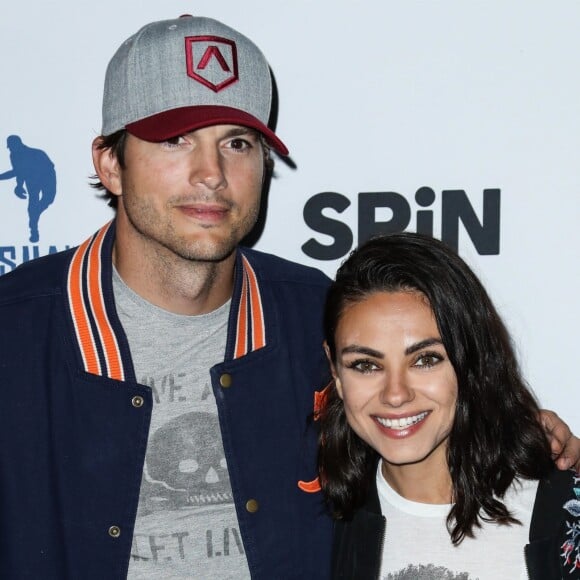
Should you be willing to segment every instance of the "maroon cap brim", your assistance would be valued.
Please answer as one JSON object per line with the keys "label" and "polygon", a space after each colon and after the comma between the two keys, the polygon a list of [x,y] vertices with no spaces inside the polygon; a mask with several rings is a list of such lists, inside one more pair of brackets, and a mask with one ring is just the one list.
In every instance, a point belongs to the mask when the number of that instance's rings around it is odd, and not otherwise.
{"label": "maroon cap brim", "polygon": [[178,108],[163,112],[126,125],[126,130],[133,135],[146,141],[159,142],[178,136],[190,131],[219,124],[230,124],[239,125],[255,129],[264,135],[267,143],[278,153],[283,156],[288,156],[288,150],[282,141],[268,127],[253,116],[234,108],[219,106],[192,106]]}

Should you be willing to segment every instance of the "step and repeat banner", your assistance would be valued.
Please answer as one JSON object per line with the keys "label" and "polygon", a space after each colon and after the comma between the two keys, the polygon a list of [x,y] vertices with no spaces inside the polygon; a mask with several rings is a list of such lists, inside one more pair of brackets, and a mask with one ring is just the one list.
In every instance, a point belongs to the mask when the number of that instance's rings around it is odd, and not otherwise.
{"label": "step and repeat banner", "polygon": [[66,1],[5,2],[0,21],[0,49],[3,81],[0,96],[0,276],[23,262],[79,244],[114,215],[88,183],[92,173],[91,142],[100,132],[100,111],[105,65],[121,42],[147,22],[189,14],[214,17],[245,33],[262,48],[272,67],[278,91],[277,132],[290,149],[289,159],[278,159],[267,201],[266,223],[257,235],[256,247],[319,268],[331,276],[349,251],[368,236],[381,231],[407,230],[429,232],[455,246],[483,279],[512,332],[525,375],[543,406],[555,410],[580,434],[580,376],[578,372],[580,200],[580,1],[396,1],[296,0],[292,2],[137,0]]}

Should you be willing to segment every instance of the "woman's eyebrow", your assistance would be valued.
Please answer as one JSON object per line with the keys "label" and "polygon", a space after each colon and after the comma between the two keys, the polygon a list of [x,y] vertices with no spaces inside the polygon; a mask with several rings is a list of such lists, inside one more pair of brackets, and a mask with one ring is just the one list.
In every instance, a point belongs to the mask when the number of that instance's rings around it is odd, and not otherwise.
{"label": "woman's eyebrow", "polygon": [[[345,347],[340,351],[340,355],[349,354],[361,354],[374,357],[380,359],[384,358],[384,353],[375,349],[357,344],[353,344]],[[420,341],[409,346],[405,350],[405,355],[408,355],[430,346],[443,344],[441,339],[437,337],[432,337]]]}
{"label": "woman's eyebrow", "polygon": [[433,338],[428,338],[418,342],[411,345],[405,349],[405,355],[413,354],[415,352],[424,348],[435,345],[443,345],[441,338],[431,337]]}
{"label": "woman's eyebrow", "polygon": [[341,351],[341,355],[352,353],[359,354],[363,354],[369,356],[382,359],[385,355],[383,353],[374,349],[356,344],[345,346]]}

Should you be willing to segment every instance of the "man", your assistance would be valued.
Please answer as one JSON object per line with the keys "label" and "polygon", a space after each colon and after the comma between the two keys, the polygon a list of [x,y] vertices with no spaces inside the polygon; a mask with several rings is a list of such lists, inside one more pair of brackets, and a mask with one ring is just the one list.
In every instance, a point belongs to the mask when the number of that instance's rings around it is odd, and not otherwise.
{"label": "man", "polygon": [[[317,271],[238,246],[258,216],[261,189],[267,177],[269,147],[285,156],[287,149],[267,125],[271,102],[271,75],[263,55],[246,37],[212,19],[185,17],[147,25],[122,45],[109,64],[105,84],[102,136],[94,141],[93,156],[99,183],[116,209],[116,218],[77,249],[33,261],[0,279],[2,413],[0,431],[5,442],[0,457],[0,577],[69,578],[325,578],[329,576],[330,524],[316,480],[316,440],[311,420],[329,376],[322,353],[321,311],[328,279]],[[571,437],[561,422],[562,441]],[[578,448],[567,451],[576,461]]]}
{"label": "man", "polygon": [[10,151],[10,158],[13,169],[0,174],[0,180],[16,178],[16,186],[13,193],[20,199],[28,199],[28,208],[30,236],[29,240],[34,243],[39,241],[39,233],[38,224],[40,216],[55,199],[56,191],[56,175],[52,161],[44,151],[26,146],[18,135],[12,135],[7,138],[7,147]]}

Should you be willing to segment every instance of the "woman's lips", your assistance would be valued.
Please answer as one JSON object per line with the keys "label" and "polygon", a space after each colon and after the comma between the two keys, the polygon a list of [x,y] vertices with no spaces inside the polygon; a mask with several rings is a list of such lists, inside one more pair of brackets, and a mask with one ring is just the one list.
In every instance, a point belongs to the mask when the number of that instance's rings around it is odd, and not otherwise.
{"label": "woman's lips", "polygon": [[396,417],[390,418],[374,416],[375,421],[383,433],[392,438],[398,439],[410,436],[417,432],[422,427],[425,420],[429,414],[428,410],[419,413],[402,417]]}

